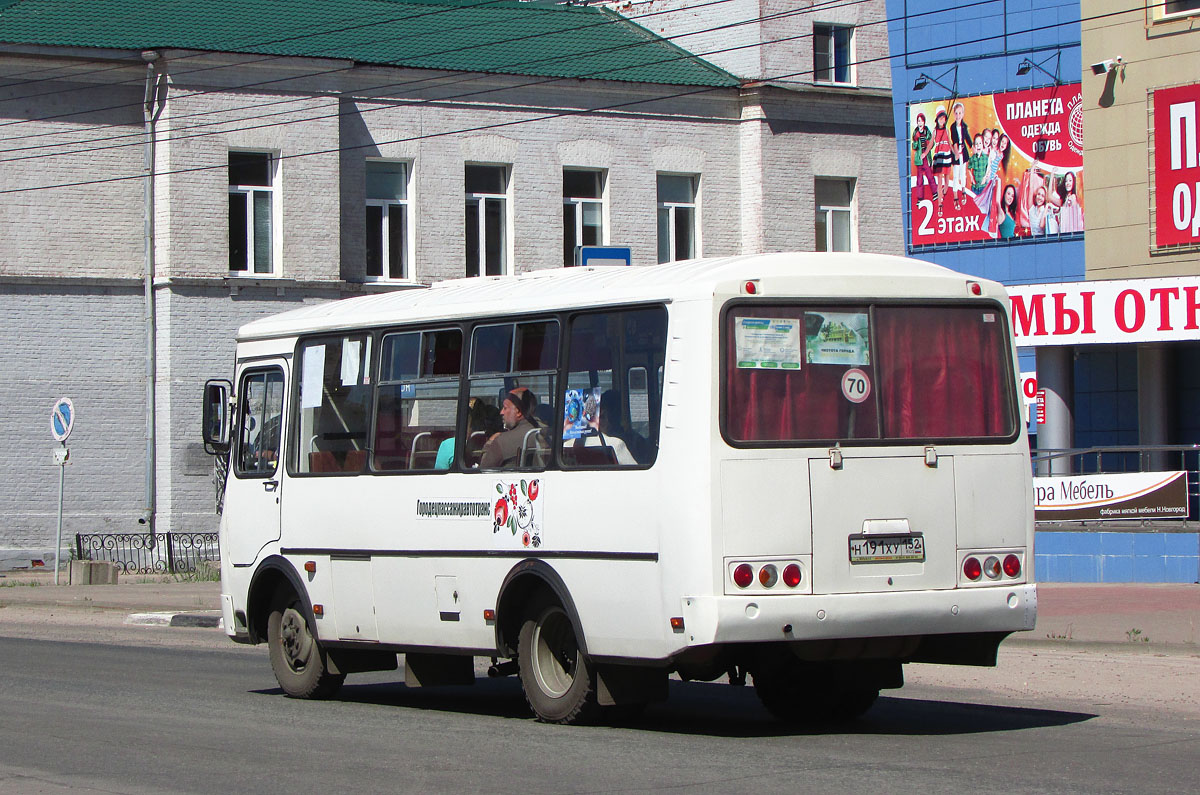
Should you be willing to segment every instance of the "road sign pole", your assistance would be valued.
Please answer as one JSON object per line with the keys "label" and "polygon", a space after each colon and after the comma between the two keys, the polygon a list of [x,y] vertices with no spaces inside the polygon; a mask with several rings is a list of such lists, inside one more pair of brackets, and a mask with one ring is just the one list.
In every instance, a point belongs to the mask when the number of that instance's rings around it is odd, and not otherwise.
{"label": "road sign pole", "polygon": [[65,468],[68,455],[66,446],[64,443],[61,451],[57,451],[56,457],[59,461],[60,469],[58,503],[56,545],[55,554],[55,564],[54,585],[59,585],[60,562],[62,546],[61,541],[62,536]]}
{"label": "road sign pole", "polygon": [[60,467],[58,510],[56,545],[54,552],[55,569],[54,576],[54,585],[59,584],[63,514],[65,467],[69,458],[69,450],[65,442],[72,432],[75,415],[72,401],[66,396],[56,402],[51,412],[50,427],[52,436],[60,445],[60,449],[54,451],[55,461]]}

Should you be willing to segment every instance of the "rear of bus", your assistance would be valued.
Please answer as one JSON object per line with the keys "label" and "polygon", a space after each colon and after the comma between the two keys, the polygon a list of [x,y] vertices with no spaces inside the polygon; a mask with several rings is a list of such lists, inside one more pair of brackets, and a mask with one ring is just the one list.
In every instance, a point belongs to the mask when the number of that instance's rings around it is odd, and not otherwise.
{"label": "rear of bus", "polygon": [[804,298],[797,279],[746,281],[717,302],[719,439],[714,473],[719,493],[712,542],[720,558],[721,584],[712,604],[688,619],[726,658],[749,670],[766,705],[780,715],[823,693],[826,710],[848,716],[865,710],[880,689],[902,685],[900,663],[915,661],[994,665],[997,645],[1008,633],[1033,628],[1037,596],[1032,581],[1032,504],[1028,448],[1020,422],[1005,295],[1001,286],[913,263],[914,272],[891,278],[843,278],[841,289],[822,288],[820,279],[803,282]]}

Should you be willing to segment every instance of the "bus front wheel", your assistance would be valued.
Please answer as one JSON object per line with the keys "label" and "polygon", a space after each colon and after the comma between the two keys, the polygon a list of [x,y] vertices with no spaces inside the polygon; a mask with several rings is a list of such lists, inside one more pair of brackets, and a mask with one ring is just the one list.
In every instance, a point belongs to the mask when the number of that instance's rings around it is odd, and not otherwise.
{"label": "bus front wheel", "polygon": [[596,677],[586,657],[580,649],[570,617],[557,602],[539,599],[532,604],[520,631],[518,641],[518,658],[519,674],[526,700],[538,719],[546,723],[574,724],[587,722],[595,718],[599,710],[596,698]]}
{"label": "bus front wheel", "polygon": [[345,680],[345,674],[334,674],[329,671],[326,654],[311,632],[300,601],[291,594],[285,594],[277,598],[269,614],[267,635],[271,667],[280,686],[289,697],[315,699],[327,698],[335,693]]}

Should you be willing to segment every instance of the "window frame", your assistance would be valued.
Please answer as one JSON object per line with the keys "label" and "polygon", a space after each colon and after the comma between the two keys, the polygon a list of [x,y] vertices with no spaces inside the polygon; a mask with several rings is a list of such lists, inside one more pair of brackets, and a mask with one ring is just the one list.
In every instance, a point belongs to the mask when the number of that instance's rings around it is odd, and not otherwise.
{"label": "window frame", "polygon": [[[415,281],[413,262],[414,249],[413,236],[414,221],[412,211],[413,161],[409,159],[366,158],[364,170],[369,171],[372,164],[385,164],[402,166],[404,170],[404,199],[379,199],[368,196],[364,185],[364,216],[368,212],[365,208],[382,207],[382,213],[379,244],[381,273],[377,275],[369,274],[366,253],[369,247],[369,237],[364,237],[364,279],[369,282],[406,283]],[[403,245],[400,264],[401,276],[390,276],[392,206],[402,207]],[[366,236],[372,235],[371,229],[366,229]]]}
{"label": "window frame", "polygon": [[[701,174],[693,172],[661,172],[656,172],[656,222],[662,211],[666,210],[668,214],[668,242],[670,258],[665,260],[659,259],[659,264],[671,263],[702,257],[700,212],[701,198]],[[659,179],[663,177],[685,177],[691,180],[692,202],[665,201],[660,199]],[[677,212],[679,208],[687,208],[692,210],[691,232],[692,236],[692,252],[690,257],[680,258],[676,255],[678,243],[676,236]],[[656,241],[658,249],[656,257],[661,256],[662,241],[661,236]]]}
{"label": "window frame", "polygon": [[[292,355],[291,377],[294,382],[294,387],[287,401],[291,415],[287,420],[288,434],[288,454],[286,458],[286,472],[290,478],[309,478],[348,477],[370,473],[371,456],[375,427],[375,403],[378,393],[377,379],[381,358],[378,347],[381,340],[377,328],[361,327],[304,333],[298,336]],[[367,453],[367,460],[362,471],[301,471],[300,458],[304,451],[300,436],[304,409],[301,405],[302,396],[304,348],[307,343],[327,344],[332,341],[359,335],[363,336],[364,350],[363,355],[367,357],[366,367],[359,377],[366,378],[371,391],[368,400],[368,414],[365,426],[364,448]]]}
{"label": "window frame", "polygon": [[1184,19],[1190,16],[1200,15],[1200,2],[1196,3],[1195,7],[1178,11],[1169,11],[1167,8],[1168,0],[1161,0],[1151,7],[1152,21],[1172,21]]}
{"label": "window frame", "polygon": [[[825,22],[813,22],[813,83],[818,85],[841,86],[855,86],[857,78],[855,64],[855,26],[843,23]],[[841,31],[847,31],[847,40],[845,44],[846,68],[846,80],[837,80],[839,47],[836,35]],[[818,63],[819,52],[817,46],[817,40],[820,35],[828,36],[829,46],[827,55],[828,63],[823,65]],[[830,76],[826,80],[819,76],[825,71]]]}
{"label": "window frame", "polygon": [[[552,440],[555,468],[562,471],[627,471],[648,470],[657,464],[662,433],[665,389],[662,382],[655,383],[647,369],[646,376],[646,387],[649,429],[650,433],[645,441],[654,441],[654,456],[648,463],[638,463],[634,465],[566,463],[564,456],[565,448],[562,423],[558,423]],[[623,314],[640,311],[657,310],[662,313],[665,323],[665,329],[662,352],[663,361],[656,366],[660,372],[665,368],[671,321],[666,303],[649,301],[637,303],[585,308],[562,313],[560,332],[560,379],[557,390],[560,394],[555,398],[564,397],[568,388],[570,372],[570,343],[574,323],[581,317],[606,314]],[[623,370],[622,377],[626,404],[630,402],[629,375],[631,368],[627,362],[621,362]],[[563,418],[565,407],[560,404],[555,416]],[[614,365],[613,374],[619,372]]]}
{"label": "window frame", "polygon": [[[573,244],[569,248],[571,257],[567,256],[568,247],[566,238],[564,241],[564,266],[569,267],[575,265],[575,250],[582,245],[609,245],[608,178],[608,169],[581,167],[572,167],[564,166],[562,170],[564,177],[563,199],[564,213],[564,237],[566,233],[566,206],[574,207],[574,221],[572,235]],[[566,191],[565,178],[567,172],[587,173],[597,175],[599,182],[599,197],[590,197],[572,196]],[[584,206],[598,206],[600,213],[600,241],[595,244],[583,244],[584,214]]]}
{"label": "window frame", "polygon": [[875,337],[875,308],[880,307],[975,307],[991,309],[997,313],[1005,339],[1011,339],[1011,328],[1005,306],[992,299],[939,299],[935,298],[881,299],[860,296],[853,298],[805,299],[784,297],[765,299],[734,298],[722,305],[718,316],[719,380],[717,393],[719,434],[724,443],[731,448],[772,450],[806,448],[827,449],[835,445],[845,447],[918,447],[926,445],[982,445],[999,446],[1013,444],[1025,431],[1025,424],[1021,421],[1022,409],[1018,401],[1012,345],[1001,345],[1005,359],[1000,368],[1006,379],[1004,390],[1011,400],[1013,432],[1005,437],[904,438],[900,439],[882,437],[849,439],[833,438],[794,440],[737,440],[730,435],[728,424],[728,380],[725,376],[728,366],[729,315],[735,310],[744,307],[786,305],[790,307],[866,307],[871,317],[870,355],[873,368],[880,366]]}
{"label": "window frame", "polygon": [[[507,276],[513,274],[513,238],[512,185],[513,169],[511,164],[478,162],[466,162],[463,169],[464,209],[464,248],[469,238],[467,231],[467,212],[465,205],[474,202],[476,207],[478,248],[476,252],[478,273],[473,274],[469,273],[470,261],[464,259],[464,273],[468,278],[495,275]],[[499,201],[502,209],[502,220],[501,227],[504,238],[500,247],[501,258],[499,274],[488,274],[486,261],[487,243],[487,206],[489,201]],[[466,167],[484,167],[501,169],[504,185],[504,193],[471,192],[466,190]]]}
{"label": "window frame", "polygon": [[[278,150],[246,149],[228,149],[226,155],[228,173],[228,162],[233,155],[263,155],[267,157],[268,185],[228,184],[228,196],[240,195],[245,196],[246,257],[244,269],[229,268],[228,276],[238,278],[276,278],[282,276],[282,220],[281,193],[279,189],[280,167],[281,161]],[[269,244],[270,270],[259,272],[255,270],[255,260],[254,199],[257,194],[266,194],[269,198],[271,232]],[[227,242],[232,243],[232,228],[227,230]],[[232,246],[230,246],[229,259],[232,260]],[[229,208],[232,212],[232,203]]]}
{"label": "window frame", "polygon": [[[280,463],[287,461],[286,448],[290,442],[290,434],[286,432],[291,420],[286,415],[289,403],[288,388],[288,375],[280,365],[253,365],[243,369],[238,378],[238,391],[236,397],[236,423],[233,428],[236,438],[232,440],[231,469],[235,478],[241,480],[268,480],[278,476],[281,468]],[[245,445],[244,432],[245,415],[244,402],[247,382],[254,377],[268,377],[272,374],[276,374],[280,377],[281,388],[279,442],[277,446],[274,470],[270,472],[244,469],[242,465],[242,456]]]}
{"label": "window frame", "polygon": [[[852,253],[858,251],[858,234],[856,206],[857,202],[857,179],[849,177],[815,176],[814,181],[814,250],[818,252],[847,252]],[[847,205],[833,204],[822,204],[817,201],[817,183],[822,181],[847,183],[849,190],[849,200]],[[835,213],[844,213],[847,219],[848,229],[848,248],[843,249],[834,248],[835,236],[833,219]],[[822,217],[824,217],[825,235],[824,248],[821,248],[821,241],[816,232]]]}

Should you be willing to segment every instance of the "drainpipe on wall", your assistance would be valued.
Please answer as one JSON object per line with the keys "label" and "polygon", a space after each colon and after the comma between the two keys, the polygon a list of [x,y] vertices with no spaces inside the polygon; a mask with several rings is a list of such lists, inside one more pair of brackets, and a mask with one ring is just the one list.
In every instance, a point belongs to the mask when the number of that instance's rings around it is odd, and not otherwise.
{"label": "drainpipe on wall", "polygon": [[144,508],[138,524],[145,525],[151,549],[155,545],[156,509],[156,318],[154,290],[155,262],[154,239],[156,119],[161,108],[159,97],[159,79],[157,64],[161,56],[157,51],[148,50],[141,53],[142,60],[146,63],[146,80],[143,111],[146,138],[144,148],[144,263],[145,275],[144,288],[146,351],[146,435]]}

